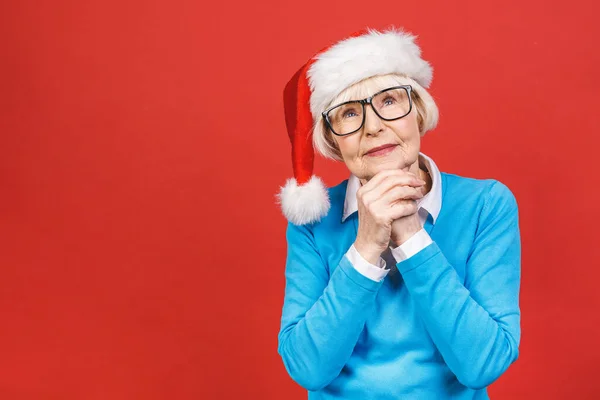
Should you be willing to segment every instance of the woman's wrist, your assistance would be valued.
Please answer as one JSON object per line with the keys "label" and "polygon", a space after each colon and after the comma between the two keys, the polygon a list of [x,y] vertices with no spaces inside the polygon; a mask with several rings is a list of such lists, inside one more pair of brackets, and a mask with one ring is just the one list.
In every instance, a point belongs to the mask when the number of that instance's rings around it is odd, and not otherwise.
{"label": "woman's wrist", "polygon": [[417,214],[413,214],[413,215],[396,220],[392,224],[392,228],[391,241],[397,247],[403,244],[422,229],[423,227],[419,219]]}
{"label": "woman's wrist", "polygon": [[355,248],[361,256],[363,258],[371,264],[376,265],[381,255],[382,251],[372,246],[366,245],[358,240],[353,243]]}

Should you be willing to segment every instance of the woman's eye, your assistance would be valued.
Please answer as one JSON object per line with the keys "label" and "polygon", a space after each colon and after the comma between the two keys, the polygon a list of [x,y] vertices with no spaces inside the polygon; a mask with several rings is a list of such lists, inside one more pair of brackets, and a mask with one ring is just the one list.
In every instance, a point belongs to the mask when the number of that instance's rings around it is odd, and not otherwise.
{"label": "woman's eye", "polygon": [[395,103],[395,99],[392,97],[388,97],[383,101],[384,105],[390,105]]}
{"label": "woman's eye", "polygon": [[353,117],[357,115],[353,110],[349,110],[345,112],[344,111],[343,117],[345,118],[349,118]]}

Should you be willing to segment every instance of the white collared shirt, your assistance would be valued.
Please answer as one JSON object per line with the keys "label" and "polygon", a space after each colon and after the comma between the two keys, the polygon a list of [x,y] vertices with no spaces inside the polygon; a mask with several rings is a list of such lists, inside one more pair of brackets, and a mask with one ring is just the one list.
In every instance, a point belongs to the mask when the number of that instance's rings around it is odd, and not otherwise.
{"label": "white collared shirt", "polygon": [[[431,214],[434,225],[440,212],[442,204],[442,185],[440,172],[437,166],[431,158],[422,153],[419,153],[419,161],[426,166],[432,180],[432,186],[430,191],[421,199],[417,200],[418,212],[422,227],[428,216]],[[363,275],[375,281],[382,281],[390,270],[386,268],[385,260],[380,257],[377,266],[370,263],[362,257],[353,245],[352,245],[346,254],[355,269]],[[432,239],[424,228],[422,229],[398,247],[390,247],[391,252],[396,262],[404,261],[432,243]],[[358,211],[358,207],[356,194],[361,185],[359,178],[351,174],[347,185],[342,222],[343,222],[352,214]]]}

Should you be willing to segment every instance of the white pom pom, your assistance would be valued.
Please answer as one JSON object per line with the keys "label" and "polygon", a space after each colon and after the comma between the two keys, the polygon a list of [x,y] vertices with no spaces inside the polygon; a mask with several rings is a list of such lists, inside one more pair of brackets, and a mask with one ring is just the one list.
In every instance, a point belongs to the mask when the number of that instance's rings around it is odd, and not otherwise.
{"label": "white pom pom", "polygon": [[327,188],[320,178],[313,175],[309,181],[302,185],[298,186],[296,179],[292,178],[288,179],[278,195],[279,201],[281,205],[282,211],[286,219],[296,225],[302,225],[319,221],[323,216],[327,215],[330,208],[330,202]]}

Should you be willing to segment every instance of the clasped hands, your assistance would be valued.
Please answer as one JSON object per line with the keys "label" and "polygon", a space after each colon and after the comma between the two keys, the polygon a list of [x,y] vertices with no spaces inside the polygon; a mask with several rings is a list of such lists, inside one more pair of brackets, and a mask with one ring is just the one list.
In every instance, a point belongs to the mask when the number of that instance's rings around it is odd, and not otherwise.
{"label": "clasped hands", "polygon": [[426,182],[418,178],[414,173],[400,169],[379,171],[370,180],[360,187],[357,193],[358,213],[359,222],[357,236],[354,245],[356,249],[363,258],[375,266],[382,253],[391,245],[399,246],[423,228],[418,216],[417,200],[423,197],[423,188]]}

